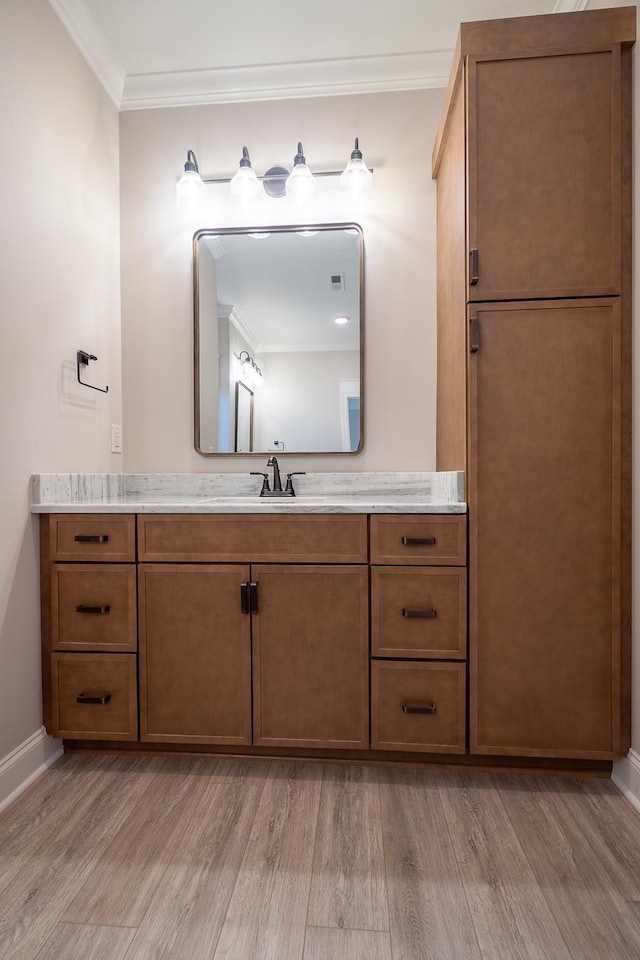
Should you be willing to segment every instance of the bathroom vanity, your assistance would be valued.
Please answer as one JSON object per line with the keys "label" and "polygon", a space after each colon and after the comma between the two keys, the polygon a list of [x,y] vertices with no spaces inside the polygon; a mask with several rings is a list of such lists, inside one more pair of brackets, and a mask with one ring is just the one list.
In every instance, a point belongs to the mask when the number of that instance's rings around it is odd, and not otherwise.
{"label": "bathroom vanity", "polygon": [[[460,474],[350,475],[346,494],[344,474],[305,477],[297,498],[261,499],[255,492],[237,495],[238,486],[256,483],[247,477],[196,475],[180,478],[89,478],[94,492],[81,491],[87,478],[34,478],[34,511],[41,513],[41,537],[44,701],[47,731],[68,741],[110,741],[248,751],[363,755],[368,752],[459,754],[466,751],[466,510]],[[192,493],[158,493],[165,484],[192,488]],[[217,480],[228,492],[209,497]],[[120,491],[105,490],[119,479]],[[68,500],[60,495],[66,481]]]}
{"label": "bathroom vanity", "polygon": [[[419,762],[440,759],[479,763],[483,754],[468,741],[467,514],[461,473],[432,474],[313,474],[300,478],[295,498],[261,499],[256,492],[256,479],[245,475],[34,477],[33,511],[40,513],[43,646],[43,692],[46,729],[70,746],[152,749]],[[606,767],[614,752],[586,748],[581,758],[563,748],[569,725],[556,717],[557,746],[539,754],[549,764],[582,760],[583,769]]]}

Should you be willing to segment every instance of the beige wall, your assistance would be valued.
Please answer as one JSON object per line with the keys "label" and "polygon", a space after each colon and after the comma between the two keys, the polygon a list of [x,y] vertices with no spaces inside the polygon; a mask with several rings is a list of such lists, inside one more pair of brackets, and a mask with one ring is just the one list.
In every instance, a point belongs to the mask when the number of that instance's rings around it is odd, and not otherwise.
{"label": "beige wall", "polygon": [[[81,57],[46,0],[8,0],[0,5],[0,126],[3,148],[0,152],[0,284],[0,456],[0,760],[41,727],[37,526],[29,511],[29,477],[32,472],[104,471],[119,470],[121,458],[110,456],[110,422],[121,422],[118,238],[118,112]],[[74,386],[76,349],[94,352],[100,360],[88,373],[110,385],[108,397]]]}
{"label": "beige wall", "polygon": [[[125,112],[121,115],[122,255],[124,416],[126,421],[125,466],[127,472],[233,471],[255,469],[265,458],[201,458],[193,450],[191,236],[196,228],[296,221],[301,216],[280,201],[266,201],[261,210],[238,214],[227,201],[228,186],[209,186],[210,210],[188,222],[175,209],[175,185],[189,148],[196,151],[203,174],[228,175],[236,170],[243,144],[248,146],[258,174],[273,164],[290,164],[299,138],[303,143],[309,164],[319,170],[343,166],[358,134],[366,161],[375,168],[375,190],[365,210],[354,211],[335,199],[335,181],[321,183],[323,200],[310,215],[327,221],[356,219],[364,228],[366,265],[365,451],[357,457],[292,457],[286,465],[309,470],[429,470],[435,467],[435,188],[430,176],[430,155],[445,91],[423,91]],[[411,168],[416,167],[418,177],[409,183]]]}

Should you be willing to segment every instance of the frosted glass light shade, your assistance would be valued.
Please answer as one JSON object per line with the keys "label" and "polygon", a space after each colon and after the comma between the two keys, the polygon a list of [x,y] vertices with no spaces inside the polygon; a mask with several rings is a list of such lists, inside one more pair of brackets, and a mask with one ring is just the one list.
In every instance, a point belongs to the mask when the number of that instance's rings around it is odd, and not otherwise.
{"label": "frosted glass light shade", "polygon": [[304,201],[312,198],[315,194],[317,185],[314,177],[306,163],[303,151],[302,145],[299,141],[298,146],[298,151],[294,159],[294,163],[293,168],[286,181],[285,187],[286,195],[297,201]]}
{"label": "frosted glass light shade", "polygon": [[372,187],[372,174],[366,166],[363,159],[357,158],[349,160],[345,169],[340,176],[340,188],[351,196],[356,198],[370,191]]}
{"label": "frosted glass light shade", "polygon": [[249,166],[240,166],[230,183],[230,197],[234,200],[245,202],[257,198],[260,193],[260,183],[253,169]]}
{"label": "frosted glass light shade", "polygon": [[290,174],[286,181],[286,194],[296,200],[304,200],[309,199],[315,195],[317,186],[315,178],[306,164],[296,164]]}
{"label": "frosted glass light shade", "polygon": [[184,166],[184,172],[176,186],[176,197],[179,207],[183,209],[195,209],[204,204],[206,196],[206,187],[199,174],[197,161],[193,152],[189,151],[187,157],[187,161]]}
{"label": "frosted glass light shade", "polygon": [[362,153],[359,148],[359,140],[355,137],[355,145],[348,162],[340,177],[340,187],[344,194],[353,199],[357,199],[366,194],[372,188],[372,175],[370,171],[363,160]]}

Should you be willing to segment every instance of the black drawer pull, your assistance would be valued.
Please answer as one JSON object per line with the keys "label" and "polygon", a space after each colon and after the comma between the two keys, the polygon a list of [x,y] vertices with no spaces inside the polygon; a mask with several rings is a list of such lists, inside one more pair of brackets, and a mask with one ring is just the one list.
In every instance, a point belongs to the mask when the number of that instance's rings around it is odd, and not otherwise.
{"label": "black drawer pull", "polygon": [[406,618],[427,619],[436,619],[437,613],[435,609],[425,610],[412,610],[404,608],[402,610],[402,616]]}
{"label": "black drawer pull", "polygon": [[82,604],[76,605],[76,612],[84,614],[105,614],[109,613],[110,609],[110,605],[108,604],[100,606],[89,606]]}
{"label": "black drawer pull", "polygon": [[80,704],[108,704],[111,700],[111,694],[108,693],[101,696],[91,696],[81,693],[76,698],[76,702]]}
{"label": "black drawer pull", "polygon": [[435,703],[427,704],[423,704],[416,702],[403,702],[401,704],[402,711],[407,714],[428,714],[433,715],[437,712],[437,707]]}
{"label": "black drawer pull", "polygon": [[109,539],[109,535],[76,535],[74,538],[75,541],[81,543],[107,543]]}
{"label": "black drawer pull", "polygon": [[429,545],[431,546],[436,544],[436,538],[434,537],[417,538],[413,537],[402,537],[401,540],[402,544],[411,546],[420,545]]}

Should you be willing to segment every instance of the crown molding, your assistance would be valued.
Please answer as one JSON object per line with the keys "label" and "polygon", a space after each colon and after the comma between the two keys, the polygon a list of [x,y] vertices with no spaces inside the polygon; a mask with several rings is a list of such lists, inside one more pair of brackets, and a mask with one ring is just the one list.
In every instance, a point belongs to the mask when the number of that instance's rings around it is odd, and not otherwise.
{"label": "crown molding", "polygon": [[585,10],[590,0],[556,0],[554,8],[552,12],[557,13],[577,12]]}
{"label": "crown molding", "polygon": [[79,0],[49,0],[49,4],[55,12],[87,63],[117,107],[120,108],[125,81],[125,71],[117,60],[104,36]]}
{"label": "crown molding", "polygon": [[194,105],[396,91],[443,87],[447,85],[453,50],[416,53],[249,66],[135,75],[126,76],[121,104],[122,111],[159,107]]}

